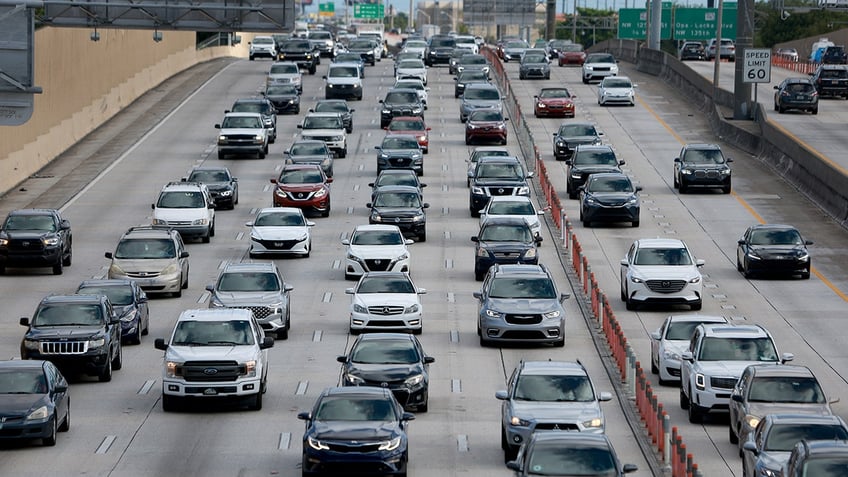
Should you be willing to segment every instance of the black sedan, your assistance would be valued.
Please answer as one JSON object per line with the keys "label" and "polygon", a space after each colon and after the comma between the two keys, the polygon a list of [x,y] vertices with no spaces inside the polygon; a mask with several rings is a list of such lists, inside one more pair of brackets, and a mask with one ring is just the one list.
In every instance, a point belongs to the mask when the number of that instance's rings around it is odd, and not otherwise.
{"label": "black sedan", "polygon": [[55,365],[48,361],[36,360],[0,361],[0,421],[2,428],[0,439],[8,440],[41,439],[44,446],[52,446],[56,444],[57,431],[68,431],[70,424],[70,400],[67,381]]}
{"label": "black sedan", "polygon": [[324,100],[319,100],[313,108],[308,111],[313,112],[334,112],[340,115],[347,133],[349,134],[353,132],[353,117],[352,115],[355,111],[355,109],[350,108],[346,100],[340,99],[326,99]]}
{"label": "black sedan", "polygon": [[415,418],[413,414],[406,413],[388,389],[368,386],[364,387],[336,387],[325,389],[317,399],[311,412],[300,412],[297,417],[305,422],[306,428],[303,436],[302,451],[302,475],[346,475],[350,472],[405,476],[407,472],[408,453],[407,422]]}
{"label": "black sedan", "polygon": [[641,190],[641,186],[634,186],[628,176],[622,173],[600,173],[590,175],[585,185],[580,187],[580,219],[584,227],[588,227],[594,222],[630,222],[633,227],[638,227],[640,223],[640,202],[637,192]]}
{"label": "black sedan", "polygon": [[598,476],[619,477],[639,469],[633,464],[621,465],[608,437],[602,434],[590,434],[583,432],[536,432],[521,449],[516,460],[507,463],[507,467],[515,471],[517,476],[541,475],[550,476]]}
{"label": "black sedan", "polygon": [[414,335],[403,333],[378,333],[361,335],[353,345],[347,355],[336,358],[342,365],[342,383],[346,386],[372,386],[388,388],[405,409],[421,412],[428,412],[429,365],[435,361],[434,357],[426,356],[420,343]]}
{"label": "black sedan", "polygon": [[814,84],[809,78],[786,78],[778,85],[774,86],[775,91],[774,98],[774,110],[782,114],[786,111],[792,109],[803,111],[808,111],[815,115],[818,113],[818,104],[819,96]]}
{"label": "black sedan", "polygon": [[149,314],[148,297],[135,280],[126,279],[97,279],[83,281],[79,286],[76,293],[83,294],[104,295],[108,297],[121,321],[121,336],[124,343],[141,344],[141,335],[147,335],[149,331]]}
{"label": "black sedan", "polygon": [[300,110],[300,92],[295,84],[269,84],[266,88],[263,94],[274,106],[277,114],[284,114],[288,113],[295,114],[299,114]]}
{"label": "black sedan", "polygon": [[183,181],[192,182],[199,182],[206,185],[213,200],[216,209],[228,209],[232,210],[238,203],[238,178],[234,177],[227,167],[221,167],[210,166],[206,167],[196,167],[191,172]]}
{"label": "black sedan", "polygon": [[793,275],[799,274],[804,279],[810,279],[811,261],[806,245],[812,245],[813,241],[805,240],[796,228],[788,225],[760,224],[749,227],[738,242],[737,251],[737,268],[747,279],[757,273],[775,273]]}

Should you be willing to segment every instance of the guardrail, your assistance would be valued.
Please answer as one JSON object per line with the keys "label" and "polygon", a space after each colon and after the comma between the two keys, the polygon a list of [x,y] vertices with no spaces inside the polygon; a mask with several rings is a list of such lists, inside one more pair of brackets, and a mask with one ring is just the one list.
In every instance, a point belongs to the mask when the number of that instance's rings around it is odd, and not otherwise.
{"label": "guardrail", "polygon": [[704,477],[688,450],[677,427],[671,426],[670,417],[653,391],[649,380],[629,343],[604,291],[600,288],[582,247],[551,180],[532,133],[524,120],[520,105],[513,92],[508,76],[496,54],[489,48],[484,48],[482,54],[486,55],[493,66],[492,70],[504,96],[504,107],[513,123],[527,168],[536,171],[541,194],[550,210],[552,220],[560,232],[563,247],[575,273],[574,292],[580,292],[589,303],[591,316],[605,340],[618,371],[621,384],[634,401],[633,405],[641,420],[641,425],[646,432],[658,459],[665,465],[665,470],[672,477]]}

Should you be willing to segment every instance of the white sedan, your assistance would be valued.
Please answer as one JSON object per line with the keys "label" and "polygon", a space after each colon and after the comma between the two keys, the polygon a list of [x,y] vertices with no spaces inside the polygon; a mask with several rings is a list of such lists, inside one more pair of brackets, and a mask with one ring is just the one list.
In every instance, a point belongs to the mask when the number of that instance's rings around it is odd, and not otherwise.
{"label": "white sedan", "polygon": [[427,85],[427,71],[426,66],[422,60],[418,59],[405,59],[398,63],[396,71],[396,80],[407,78],[416,78],[421,80],[424,85]]}
{"label": "white sedan", "polygon": [[247,222],[247,226],[251,227],[249,256],[253,258],[262,255],[296,255],[308,257],[311,251],[312,243],[310,228],[316,224],[307,220],[300,208],[287,207],[261,208],[253,222]]}
{"label": "white sedan", "polygon": [[373,225],[360,225],[355,228],[349,239],[343,239],[342,244],[348,246],[345,261],[345,279],[352,279],[357,278],[369,271],[394,271],[410,273],[410,255],[407,246],[415,242],[413,240],[404,238],[399,228],[395,225],[371,224]]}
{"label": "white sedan", "polygon": [[358,334],[364,331],[385,331],[421,333],[423,329],[422,324],[423,311],[419,296],[426,293],[425,289],[416,287],[407,273],[399,272],[367,272],[360,279],[356,287],[346,289],[345,293],[351,295],[350,322],[350,334]]}
{"label": "white sedan", "polygon": [[628,77],[620,76],[611,76],[603,79],[599,85],[598,90],[598,104],[603,106],[612,103],[624,104],[630,106],[635,106],[635,86]]}
{"label": "white sedan", "polygon": [[681,354],[688,350],[692,333],[697,326],[702,323],[727,323],[727,318],[720,316],[710,316],[694,314],[674,315],[668,316],[660,327],[650,334],[651,340],[651,372],[658,375],[660,385],[668,384],[680,381]]}

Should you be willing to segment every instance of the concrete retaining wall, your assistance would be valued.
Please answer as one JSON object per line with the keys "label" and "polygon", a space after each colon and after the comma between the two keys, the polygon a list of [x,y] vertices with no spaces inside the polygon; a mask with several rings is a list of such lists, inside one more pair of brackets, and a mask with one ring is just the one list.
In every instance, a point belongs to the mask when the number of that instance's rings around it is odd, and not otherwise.
{"label": "concrete retaining wall", "polygon": [[163,42],[153,42],[151,31],[131,30],[100,30],[101,41],[91,42],[89,30],[74,28],[42,28],[35,33],[35,83],[45,91],[36,97],[32,118],[22,126],[0,126],[0,195],[36,172],[143,94],[173,75],[198,63],[222,56],[247,56],[247,43],[254,35],[243,35],[242,43],[234,47],[216,47],[199,50],[195,47],[196,33],[163,31]]}

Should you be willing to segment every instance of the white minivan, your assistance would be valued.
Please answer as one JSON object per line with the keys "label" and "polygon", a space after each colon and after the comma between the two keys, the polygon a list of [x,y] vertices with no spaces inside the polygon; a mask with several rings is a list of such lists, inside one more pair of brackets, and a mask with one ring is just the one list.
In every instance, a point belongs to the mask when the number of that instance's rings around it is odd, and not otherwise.
{"label": "white minivan", "polygon": [[160,192],[156,202],[152,204],[153,214],[152,225],[167,226],[176,230],[184,237],[200,237],[204,243],[209,243],[211,238],[215,233],[215,215],[214,202],[205,184],[194,182],[169,182]]}

